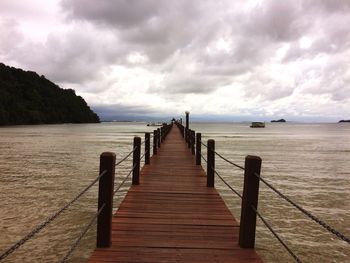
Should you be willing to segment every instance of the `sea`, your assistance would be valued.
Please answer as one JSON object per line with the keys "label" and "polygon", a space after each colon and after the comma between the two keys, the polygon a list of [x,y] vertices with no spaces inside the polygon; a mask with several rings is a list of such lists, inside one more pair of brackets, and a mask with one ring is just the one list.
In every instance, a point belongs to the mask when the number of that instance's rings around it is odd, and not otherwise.
{"label": "sea", "polygon": [[[146,123],[128,122],[111,122],[98,124],[77,124],[14,126],[0,127],[0,254],[5,251],[71,200],[98,176],[100,154],[107,151],[116,152],[117,162],[132,150],[132,141],[134,136],[144,137],[144,132],[152,132],[155,127],[147,127]],[[256,155],[262,158],[262,167],[261,176],[282,193],[313,214],[345,235],[350,237],[350,123],[266,123],[266,128],[253,129],[249,127],[250,123],[241,123],[190,123],[190,128],[202,134],[203,143],[206,144],[208,139],[214,139],[217,152],[232,162],[243,166],[246,155]],[[290,249],[304,262],[316,263],[325,262],[350,262],[350,245],[329,232],[293,207],[264,184],[260,183],[259,203],[258,208],[259,212]],[[65,256],[97,211],[97,186],[96,184],[73,205],[31,239],[7,257],[3,262],[58,262]],[[257,220],[256,249],[265,262],[296,262],[271,233],[260,219]],[[239,193],[242,193],[243,171],[217,156],[216,161],[216,169],[226,182]],[[95,247],[96,239],[96,229],[94,225],[81,241],[71,256],[69,262],[86,262]],[[216,176],[216,187],[235,218],[239,221],[241,200]],[[132,166],[130,158],[116,168],[117,184],[127,175]],[[130,184],[128,180],[114,199],[114,211],[118,208]],[[203,155],[207,154],[204,146]]]}

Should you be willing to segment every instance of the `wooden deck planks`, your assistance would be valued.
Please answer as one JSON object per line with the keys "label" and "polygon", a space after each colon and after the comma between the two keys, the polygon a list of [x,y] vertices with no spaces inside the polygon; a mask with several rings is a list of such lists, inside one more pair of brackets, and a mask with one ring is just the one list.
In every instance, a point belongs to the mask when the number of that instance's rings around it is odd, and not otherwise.
{"label": "wooden deck planks", "polygon": [[215,189],[206,187],[206,176],[201,166],[196,166],[195,161],[177,128],[173,127],[167,138],[156,155],[151,158],[151,164],[142,168],[140,179],[140,185],[132,186],[112,219],[112,247],[104,249],[95,249],[88,262],[238,262],[251,262],[258,263],[263,262],[253,249],[241,249],[238,245],[239,226],[227,208],[225,204]]}

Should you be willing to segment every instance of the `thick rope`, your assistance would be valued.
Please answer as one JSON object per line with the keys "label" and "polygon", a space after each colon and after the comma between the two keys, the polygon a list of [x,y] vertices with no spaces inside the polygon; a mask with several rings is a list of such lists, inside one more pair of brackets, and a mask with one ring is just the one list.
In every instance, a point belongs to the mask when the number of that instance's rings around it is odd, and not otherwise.
{"label": "thick rope", "polygon": [[228,184],[218,172],[214,169],[213,169],[216,175],[221,179],[223,183],[231,189],[236,195],[242,199],[242,195]]}
{"label": "thick rope", "polygon": [[73,199],[46,220],[44,222],[32,229],[32,231],[30,232],[24,237],[0,255],[0,260],[4,260],[7,256],[11,254],[24,244],[33,237],[44,228],[54,220],[69,207],[76,201],[95,184],[101,177],[105,175],[107,171],[105,170],[93,181],[82,191]]}
{"label": "thick rope", "polygon": [[119,165],[127,159],[128,159],[131,154],[135,151],[137,147],[134,147],[132,151],[127,154],[124,158],[117,163],[116,164],[115,166],[118,166]]}
{"label": "thick rope", "polygon": [[255,173],[253,174],[258,177],[263,183],[276,193],[282,198],[288,202],[293,206],[299,210],[301,212],[320,225],[331,233],[349,244],[350,244],[350,238],[341,233],[320,219],[313,215],[313,214],[302,207],[283,194],[264,179],[259,175]]}
{"label": "thick rope", "polygon": [[220,158],[236,167],[243,170],[245,169],[244,167],[237,164],[231,161],[224,157],[220,154],[214,151],[214,153],[220,157]]}
{"label": "thick rope", "polygon": [[255,212],[260,219],[261,219],[264,224],[269,230],[276,238],[289,253],[295,260],[296,262],[301,263],[303,262],[294,254],[294,253],[286,244],[278,235],[274,230],[263,217],[257,210],[254,206],[251,206],[251,207]]}
{"label": "thick rope", "polygon": [[131,170],[130,170],[128,174],[124,179],[119,185],[114,192],[113,195],[115,195],[124,184],[128,178],[134,170],[136,167],[136,163]]}
{"label": "thick rope", "polygon": [[105,207],[105,203],[104,203],[94,216],[91,219],[89,223],[83,230],[77,239],[73,244],[70,249],[62,259],[60,262],[61,263],[66,262],[74,251],[82,239],[90,229],[96,219]]}

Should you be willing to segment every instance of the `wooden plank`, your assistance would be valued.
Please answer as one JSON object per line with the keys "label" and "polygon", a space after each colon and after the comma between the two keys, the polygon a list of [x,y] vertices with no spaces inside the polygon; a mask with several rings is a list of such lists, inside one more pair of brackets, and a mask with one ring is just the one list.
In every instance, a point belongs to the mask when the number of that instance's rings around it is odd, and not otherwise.
{"label": "wooden plank", "polygon": [[151,165],[144,166],[140,172],[140,185],[132,185],[117,211],[112,218],[112,244],[111,248],[95,249],[88,262],[240,262],[251,262],[258,263],[263,262],[253,249],[241,249],[238,245],[239,226],[236,221],[215,189],[206,187],[207,180],[202,167],[195,165],[195,158],[181,136],[180,131],[174,126],[157,154],[151,157]]}

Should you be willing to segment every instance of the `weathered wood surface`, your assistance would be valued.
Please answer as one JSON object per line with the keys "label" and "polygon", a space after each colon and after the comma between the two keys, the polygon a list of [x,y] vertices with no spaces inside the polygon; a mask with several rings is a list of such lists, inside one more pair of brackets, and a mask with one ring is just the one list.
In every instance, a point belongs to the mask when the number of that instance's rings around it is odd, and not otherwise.
{"label": "weathered wood surface", "polygon": [[112,219],[112,246],[109,248],[95,249],[88,262],[262,262],[253,249],[241,249],[238,245],[239,226],[215,189],[206,187],[206,176],[201,166],[196,166],[194,157],[181,136],[179,130],[174,126],[157,154],[151,158],[151,165],[144,166],[140,175],[140,184],[132,186]]}

